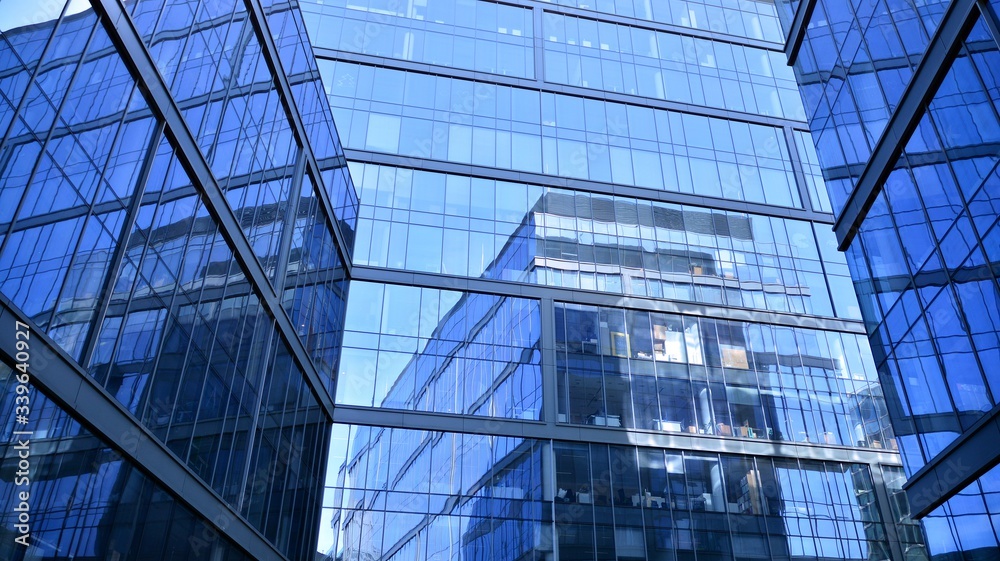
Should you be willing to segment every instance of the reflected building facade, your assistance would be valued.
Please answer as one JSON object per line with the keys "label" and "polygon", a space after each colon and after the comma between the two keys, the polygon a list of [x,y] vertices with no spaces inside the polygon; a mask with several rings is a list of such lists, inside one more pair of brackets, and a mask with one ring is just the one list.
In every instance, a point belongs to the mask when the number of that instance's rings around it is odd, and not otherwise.
{"label": "reflected building facade", "polygon": [[832,210],[780,30],[778,7],[769,2],[641,2],[432,0],[424,2],[328,0],[302,2],[304,17],[360,201],[343,348],[336,378],[336,410],[318,550],[332,560],[576,560],[925,559],[922,537],[901,500],[902,464],[847,264],[831,232]]}
{"label": "reflected building facade", "polygon": [[[924,543],[902,500],[903,468],[891,412],[866,335],[846,258],[837,251],[823,173],[835,181],[809,140],[807,116],[783,50],[780,7],[769,2],[472,0],[176,1],[72,0],[53,6],[0,0],[0,329],[13,334],[21,323],[33,330],[27,366],[14,337],[0,338],[1,500],[10,505],[24,486],[17,482],[19,430],[32,434],[32,546],[17,546],[17,512],[0,513],[0,557],[16,559],[179,559],[490,560],[923,560]],[[18,390],[26,370],[33,384],[28,418],[22,423]]]}
{"label": "reflected building facade", "polygon": [[[357,202],[296,3],[268,2],[79,1],[39,3],[13,0],[0,2],[0,316],[6,335],[0,345],[0,452],[0,502],[12,506],[0,514],[3,559],[311,559],[322,498],[321,484],[332,423],[331,377],[338,360],[346,302],[350,244],[356,224]],[[17,445],[30,440],[28,460]],[[30,483],[19,477],[27,460]],[[26,499],[27,511],[13,508]]]}
{"label": "reflected building facade", "polygon": [[997,69],[1000,62],[997,2],[977,1],[876,2],[864,5],[821,1],[781,3],[791,58],[794,63],[818,153],[818,163],[830,188],[838,243],[847,256],[903,462],[908,507],[924,526],[931,560],[990,560],[1000,555],[995,510],[999,454],[991,443],[997,438],[997,359],[1000,355],[1000,291],[997,286],[1000,240],[998,171],[1000,127]]}

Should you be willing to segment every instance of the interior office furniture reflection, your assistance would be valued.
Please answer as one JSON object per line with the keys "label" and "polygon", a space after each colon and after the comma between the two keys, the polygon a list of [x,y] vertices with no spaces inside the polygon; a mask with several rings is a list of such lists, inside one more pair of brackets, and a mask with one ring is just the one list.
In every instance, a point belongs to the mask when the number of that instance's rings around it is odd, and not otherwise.
{"label": "interior office furniture reflection", "polygon": [[556,303],[556,349],[559,421],[568,423],[709,435],[895,449],[896,444],[872,360],[860,335],[671,314]]}
{"label": "interior office furniture reflection", "polygon": [[890,560],[884,524],[878,509],[869,465],[734,455],[452,433],[339,425],[335,427],[333,458],[336,472],[329,477],[333,499],[323,511],[335,534],[334,553],[339,560],[387,559],[399,556],[416,559],[651,559],[680,561],[710,559],[838,559]]}

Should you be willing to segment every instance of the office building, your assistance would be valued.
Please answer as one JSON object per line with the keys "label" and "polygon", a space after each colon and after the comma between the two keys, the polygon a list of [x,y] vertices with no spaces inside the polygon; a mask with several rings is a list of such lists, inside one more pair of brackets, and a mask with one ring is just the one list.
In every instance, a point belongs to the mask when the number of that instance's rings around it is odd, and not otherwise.
{"label": "office building", "polygon": [[333,560],[395,559],[585,560],[924,559],[921,532],[906,516],[900,459],[845,258],[836,249],[832,213],[792,70],[787,65],[777,6],[768,2],[627,1],[307,0],[302,11],[360,202],[322,521],[319,550]]}
{"label": "office building", "polygon": [[822,169],[836,216],[835,229],[840,249],[845,249],[908,481],[905,486],[912,515],[922,521],[931,560],[948,561],[1000,558],[995,504],[1000,488],[997,415],[1000,302],[997,280],[1000,272],[1000,178],[997,170],[1000,102],[997,1],[920,1],[854,3],[831,1],[782,2],[780,11],[788,36],[787,54],[794,63]]}
{"label": "office building", "polygon": [[[13,506],[29,490],[28,524],[13,507],[0,515],[0,557],[16,559],[430,559],[922,560],[925,546],[902,501],[902,460],[848,267],[831,230],[834,218],[793,74],[786,61],[778,7],[768,2],[628,1],[342,0],[303,3],[74,0],[54,6],[0,0],[4,70],[0,71],[0,279],[3,436],[0,499]],[[18,479],[20,432],[30,432],[31,486]],[[18,398],[24,369],[33,383],[27,412]],[[15,333],[31,329],[27,352]]]}
{"label": "office building", "polygon": [[338,356],[347,290],[348,253],[356,219],[356,200],[296,4],[253,1],[36,2],[0,1],[0,322],[0,402],[2,439],[0,473],[0,559],[200,559],[310,559],[314,556],[326,455],[332,422],[331,375]]}

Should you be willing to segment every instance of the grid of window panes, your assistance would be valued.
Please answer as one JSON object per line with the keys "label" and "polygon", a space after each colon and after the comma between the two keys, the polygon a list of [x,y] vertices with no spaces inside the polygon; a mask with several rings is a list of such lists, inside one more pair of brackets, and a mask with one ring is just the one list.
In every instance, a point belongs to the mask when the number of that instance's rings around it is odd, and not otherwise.
{"label": "grid of window panes", "polygon": [[960,491],[950,499],[921,520],[927,537],[927,549],[930,553],[932,561],[940,559],[970,559],[995,557],[1000,548],[1000,522],[997,517],[997,504],[1000,499],[1000,467],[994,467]]}
{"label": "grid of window panes", "polygon": [[[311,555],[312,542],[289,539],[288,525],[314,530],[322,492],[307,483],[320,473],[329,425],[287,344],[297,333],[280,333],[203,199],[201,185],[193,184],[185,168],[95,12],[70,1],[66,6],[48,4],[29,14],[5,4],[0,45],[0,124],[5,132],[0,149],[0,292],[96,379],[115,399],[225,501],[291,559]],[[341,215],[329,218],[314,197],[321,185],[301,176],[302,158],[243,1],[179,7],[140,1],[129,8],[203,153],[186,157],[205,157],[254,253],[242,259],[257,260],[279,294],[284,290],[289,312],[320,371],[333,372],[346,299],[343,263],[334,241],[333,227],[353,229],[352,186],[346,181],[326,185]],[[337,164],[344,179],[343,153],[330,128],[315,150]],[[307,54],[308,49],[289,39],[282,22],[282,50]],[[308,83],[318,95],[315,70],[296,77],[299,93]],[[300,477],[260,479],[257,474],[293,468]],[[323,178],[336,176],[336,166],[319,170]],[[310,108],[310,130],[320,128],[314,110]],[[96,544],[94,556],[112,555]]]}
{"label": "grid of window panes", "polygon": [[543,27],[546,81],[556,83],[626,93],[646,97],[805,121],[805,115],[793,73],[782,52],[683,35],[546,12],[543,16]]}
{"label": "grid of window panes", "polygon": [[556,305],[556,351],[559,421],[568,423],[695,434],[894,449],[896,445],[872,359],[861,335],[610,308],[562,304]]}
{"label": "grid of window panes", "polygon": [[537,420],[541,415],[540,325],[539,306],[536,300],[396,285],[388,285],[353,281],[348,308],[343,352],[338,375],[337,402],[342,404]]}
{"label": "grid of window panes", "polygon": [[[0,147],[0,291],[55,339],[73,358],[80,360],[85,340],[91,335],[96,310],[109,272],[129,206],[137,193],[150,145],[156,142],[156,123],[127,70],[93,12],[87,11],[65,18],[54,34],[52,24],[4,32],[0,62],[7,76],[0,106],[0,123],[11,128]],[[48,42],[50,51],[62,55],[58,65],[46,65],[40,58]],[[61,212],[61,220],[46,220],[47,214]]]}
{"label": "grid of window panes", "polygon": [[324,510],[322,545],[342,559],[378,558],[402,551],[411,559],[434,559],[459,555],[470,558],[519,559],[557,551],[560,558],[587,560],[617,557],[689,560],[732,558],[735,552],[760,559],[889,559],[884,526],[877,509],[868,466],[786,459],[487,436],[483,435],[337,425],[334,429],[334,444],[327,484],[332,499]]}
{"label": "grid of window panes", "polygon": [[302,6],[309,24],[308,31],[315,47],[326,48],[462,69],[526,78],[534,78],[532,9],[476,0],[438,0],[420,3],[385,0],[334,0],[321,3],[307,2]]}
{"label": "grid of window panes", "polygon": [[343,151],[321,80],[317,77],[318,67],[306,36],[306,26],[298,0],[264,0],[262,4],[284,73],[290,85],[293,98],[312,152],[317,161],[319,178],[317,185],[325,190],[332,206],[332,219],[336,221],[345,246],[342,250],[349,254],[353,249],[358,207],[358,197],[343,159]]}
{"label": "grid of window panes", "polygon": [[803,100],[835,212],[840,211],[909,80],[947,4],[946,0],[931,0],[916,2],[877,2],[862,8],[848,2],[820,0],[816,2],[795,67]]}
{"label": "grid of window panes", "polygon": [[[896,430],[905,469],[883,469],[895,517],[909,519],[901,479],[924,466],[993,407],[1000,387],[994,366],[1000,358],[1000,291],[995,268],[1000,259],[1000,227],[996,224],[1000,206],[998,90],[996,72],[1000,57],[996,41],[979,15],[967,37],[959,38],[956,55],[945,63],[947,73],[911,137],[896,140],[905,146],[847,252],[849,261]],[[862,9],[840,2],[818,2],[797,64],[805,102],[818,148],[818,162],[826,175],[834,208],[839,212],[907,82],[950,3],[940,0],[913,3],[877,4]],[[900,529],[901,547],[915,559],[964,559],[996,557],[998,546],[996,527],[990,520],[997,470],[993,469],[922,520],[927,549],[913,530]]]}
{"label": "grid of window panes", "polygon": [[311,177],[307,173],[302,179],[302,186],[290,241],[287,247],[287,261],[284,282],[284,307],[296,326],[299,337],[305,344],[330,395],[335,391],[333,374],[338,363],[348,291],[348,283],[333,234],[325,222],[326,216],[314,191]]}
{"label": "grid of window panes", "polygon": [[[293,362],[285,341],[261,305],[213,220],[194,192],[183,196],[171,191],[146,194],[147,203],[138,207],[136,221],[123,243],[127,248],[118,274],[111,279],[106,311],[97,332],[88,368],[91,375],[213,489],[272,540],[278,540],[282,521],[266,517],[267,511],[294,514],[289,509],[295,500],[301,516],[308,516],[311,504],[319,506],[319,494],[301,481],[269,480],[262,494],[252,475],[256,469],[267,469],[283,450],[314,450],[324,442],[327,427],[299,366]],[[298,457],[297,470],[318,475],[321,457]],[[16,242],[20,255],[29,254],[33,246],[22,239]],[[290,553],[301,550],[303,544],[284,542]],[[253,426],[254,437],[245,431]],[[255,489],[248,498],[248,485]]]}
{"label": "grid of window panes", "polygon": [[[153,58],[222,187],[247,176],[265,175],[267,170],[293,166],[299,150],[282,100],[243,1],[231,0],[201,4],[194,9],[173,9],[156,0],[143,0],[132,5],[133,20]],[[297,4],[283,4],[281,9],[269,8],[267,16],[289,81],[306,130],[302,131],[318,159],[339,161],[342,151],[326,108],[322,106],[315,67],[306,36],[299,32]],[[356,214],[357,198],[348,176],[342,172],[342,162],[338,165],[324,166],[316,183],[330,194],[336,219],[347,241],[351,241]]]}
{"label": "grid of window panes", "polygon": [[[0,412],[4,415],[0,424],[0,453],[6,458],[18,457],[14,447],[25,432],[29,432],[31,485],[29,492],[12,477],[0,481],[0,500],[12,507],[0,512],[0,523],[6,538],[0,545],[0,557],[13,561],[28,559],[104,558],[107,552],[106,541],[111,541],[114,554],[139,561],[164,561],[210,555],[221,561],[238,561],[251,559],[217,533],[210,523],[181,504],[127,460],[84,428],[63,409],[36,390],[30,394],[31,413],[28,425],[15,424],[17,402],[17,371],[0,362]],[[13,542],[20,512],[15,508],[22,500],[20,493],[28,493],[30,549]]]}
{"label": "grid of window panes", "polygon": [[1000,294],[994,267],[1000,260],[1000,227],[997,222],[1000,193],[1000,152],[995,148],[1000,136],[996,68],[1000,61],[1000,51],[980,19],[969,35],[902,155],[864,221],[853,244],[849,261],[861,288],[862,302],[879,368],[885,368],[888,380],[893,380],[901,417],[936,419],[900,435],[900,444],[911,473],[927,462],[995,405],[1000,382],[994,366],[1000,358]]}
{"label": "grid of window panes", "polygon": [[906,493],[903,488],[907,478],[903,467],[880,465],[890,508],[890,513],[896,523],[896,529],[901,546],[907,558],[916,561],[928,561],[927,547],[919,521],[911,518],[910,509]]}
{"label": "grid of window panes", "polygon": [[844,256],[836,251],[833,233],[825,226],[802,221],[517,183],[371,164],[351,163],[351,169],[363,201],[355,255],[355,264],[536,283],[545,285],[817,315],[860,318]]}
{"label": "grid of window panes", "polygon": [[797,11],[800,4],[800,0],[775,0],[775,4],[777,9],[777,14],[787,37],[790,32],[791,27]]}
{"label": "grid of window panes", "polygon": [[826,213],[832,213],[832,207],[826,185],[823,177],[823,173],[811,135],[805,131],[793,130],[794,140],[800,163],[803,169],[803,175],[812,209],[818,211]]}
{"label": "grid of window panes", "polygon": [[[430,0],[425,4],[373,0],[312,1],[305,16],[318,45],[319,67],[346,148],[365,163],[350,164],[363,200],[355,264],[433,274],[386,273],[400,284],[412,278],[423,287],[353,282],[337,400],[379,423],[380,408],[453,414],[410,417],[473,431],[483,415],[540,420],[542,362],[559,375],[557,422],[578,424],[582,440],[594,434],[640,440],[668,430],[714,447],[748,445],[727,439],[774,439],[780,455],[825,454],[837,446],[895,449],[886,409],[864,338],[852,334],[556,303],[556,334],[541,333],[541,314],[552,302],[460,291],[468,276],[500,281],[507,291],[525,283],[721,305],[735,317],[775,318],[755,310],[849,318],[859,317],[844,261],[827,226],[789,218],[789,207],[829,212],[816,155],[787,121],[806,118],[782,58],[776,7],[769,1],[702,2],[609,0],[517,1]],[[786,559],[888,559],[888,551],[866,466],[527,440],[489,435],[337,426],[319,549],[334,558],[356,561],[379,558],[601,559],[630,558],[712,561],[742,557]],[[771,205],[775,217],[709,209],[714,198]],[[646,201],[672,197],[660,191],[704,197],[703,207]],[[666,353],[667,324],[680,327],[683,358]],[[588,386],[600,401],[573,403],[574,383]],[[585,324],[592,315],[595,334],[573,343],[566,335]],[[485,167],[526,173],[517,181],[496,181]],[[576,192],[573,187],[628,193],[629,197]],[[556,300],[573,293],[523,287]],[[583,467],[565,461],[582,449]],[[813,317],[818,325],[846,324]],[[554,338],[559,349],[540,348]]]}
{"label": "grid of window panes", "polygon": [[346,148],[538,173],[788,207],[802,206],[790,161],[789,147],[780,128],[698,115],[413,72],[321,59],[320,70]]}
{"label": "grid of window panes", "polygon": [[[159,20],[154,19],[162,7],[155,2],[148,2],[154,10],[145,11],[144,1],[136,3],[133,10],[147,17],[139,18],[137,26],[172,94],[185,114],[189,127],[196,136],[217,177],[222,178],[258,173],[264,168],[288,165],[294,162],[296,149],[289,123],[257,38],[243,2],[225,0],[211,5],[203,4],[193,11],[167,10]],[[206,105],[204,98],[214,92],[227,98],[225,103]],[[255,85],[262,92],[245,96]]]}
{"label": "grid of window panes", "polygon": [[769,0],[738,0],[727,2],[688,0],[539,0],[560,5],[628,17],[732,35],[747,38],[780,43],[784,40],[779,24],[777,12],[774,3]]}

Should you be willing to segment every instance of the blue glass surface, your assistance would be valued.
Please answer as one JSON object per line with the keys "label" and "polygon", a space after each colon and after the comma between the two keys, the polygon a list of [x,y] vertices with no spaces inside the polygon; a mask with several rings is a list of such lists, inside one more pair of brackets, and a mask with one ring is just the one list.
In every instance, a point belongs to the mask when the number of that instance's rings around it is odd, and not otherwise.
{"label": "blue glass surface", "polygon": [[[128,6],[186,122],[200,146],[202,154],[179,154],[174,148],[95,13],[75,4],[49,22],[27,21],[22,7],[5,4],[0,46],[1,119],[5,127],[0,152],[0,292],[81,365],[104,389],[238,513],[290,559],[311,556],[322,491],[310,483],[320,476],[329,423],[288,347],[298,336],[332,392],[347,295],[344,261],[334,231],[352,243],[357,201],[309,52],[295,4],[270,10],[280,56],[292,82],[294,100],[282,100],[243,2],[194,3],[142,1]],[[120,459],[110,459],[92,474],[59,474],[60,456],[53,455],[52,474],[57,488],[98,485],[90,521],[103,508],[109,522],[73,522],[49,504],[53,533],[65,522],[63,555],[98,558],[172,559],[183,553],[156,543],[185,542],[196,522],[165,497],[150,500],[151,484]],[[135,521],[131,531],[154,532],[156,539],[120,536],[121,551],[115,552],[116,512],[111,492],[119,485],[139,494],[120,516],[163,504],[159,521]],[[204,204],[204,186],[191,181],[189,161],[204,157],[230,208],[212,211]],[[320,162],[314,177],[303,172],[303,156],[290,127],[293,101],[305,108],[303,136]],[[297,332],[282,333],[259,300],[266,287],[280,294]],[[237,256],[215,217],[231,210],[253,253]],[[271,286],[255,286],[243,268],[257,260]],[[96,451],[104,446],[81,432],[80,441]],[[317,202],[325,189],[333,208]],[[60,501],[66,494],[53,487],[53,500]],[[299,477],[270,477],[293,470]]]}
{"label": "blue glass surface", "polygon": [[[12,506],[0,514],[0,523],[7,539],[0,547],[0,555],[11,561],[118,557],[143,561],[160,561],[207,556],[226,561],[250,560],[237,546],[218,534],[210,522],[187,508],[109,445],[96,437],[60,407],[36,390],[30,392],[31,420],[27,425],[15,424],[17,372],[0,363],[0,413],[4,414],[0,430],[0,453],[6,458],[16,458],[18,441],[26,430],[30,433],[30,486],[19,485],[13,476],[0,481],[0,500]],[[21,501],[21,493],[27,493],[30,548],[13,542],[20,512],[15,509]]]}
{"label": "blue glass surface", "polygon": [[780,51],[663,32],[546,12],[543,16],[545,77],[548,82],[626,93],[646,97],[804,121],[806,117],[792,71]]}
{"label": "blue glass surface", "polygon": [[835,213],[840,211],[875,143],[880,136],[937,24],[947,2],[939,0],[916,3],[878,0],[858,6],[838,1],[818,1],[809,23],[795,67],[805,108],[818,150],[819,162],[825,175]]}
{"label": "blue glass surface", "polygon": [[646,0],[541,0],[560,5],[692,28],[723,33],[745,38],[758,39],[780,43],[783,39],[775,6],[772,1],[755,1],[719,2],[696,0],[664,0],[653,2]]}
{"label": "blue glass surface", "polygon": [[406,4],[381,0],[342,0],[326,1],[308,0],[301,5],[314,47],[325,48],[449,67],[526,78],[534,78],[533,31],[532,11],[526,8],[476,0],[436,0],[428,2]]}
{"label": "blue glass surface", "polygon": [[617,309],[556,304],[556,355],[560,422],[732,437],[808,442],[895,449],[896,445],[873,363],[861,336],[847,334]]}
{"label": "blue glass surface", "polygon": [[338,373],[337,402],[342,404],[535,420],[541,418],[541,366],[539,305],[535,300],[403,286],[376,284],[353,281],[347,313],[343,355]]}
{"label": "blue glass surface", "polygon": [[531,90],[338,61],[320,60],[320,70],[346,147],[422,159],[430,159],[538,173],[789,207],[802,206],[784,133],[775,127]]}
{"label": "blue glass surface", "polygon": [[845,261],[827,227],[800,221],[532,185],[352,162],[352,173],[360,185],[363,201],[355,259],[356,264],[542,284],[552,286],[818,315],[860,318],[852,292]]}
{"label": "blue glass surface", "polygon": [[992,75],[1000,53],[981,20],[971,31],[913,136],[907,141],[903,155],[861,227],[853,267],[865,294],[861,297],[873,345],[878,347],[879,367],[883,362],[896,381],[903,420],[929,419],[911,430],[917,439],[901,439],[911,472],[934,456],[994,405],[1000,381],[990,367],[998,353],[996,320],[1000,299],[987,240],[997,218],[994,201],[1000,155],[994,147],[1000,135],[1000,118],[995,110],[1000,97]]}
{"label": "blue glass surface", "polygon": [[349,254],[353,249],[358,207],[358,197],[343,159],[342,145],[319,78],[316,60],[312,53],[306,33],[306,25],[300,5],[296,0],[286,2],[263,1],[269,26],[278,48],[283,71],[292,89],[292,96],[298,113],[301,117],[310,148],[317,161],[320,177],[313,180],[316,187],[324,189],[332,206],[333,218],[337,223],[344,245],[342,249]]}
{"label": "blue glass surface", "polygon": [[890,559],[868,466],[747,456],[463,434],[339,425],[335,427],[331,471],[327,478],[328,502],[323,519],[333,527],[321,537],[321,548],[346,559],[403,550],[418,559],[444,559],[454,553],[470,559],[510,559],[557,551],[560,558],[588,560],[617,556],[684,560],[733,558],[735,544],[741,554],[774,560]]}
{"label": "blue glass surface", "polygon": [[996,516],[998,493],[1000,486],[1000,468],[995,467],[963,489],[946,503],[935,510],[922,520],[927,536],[927,549],[932,553],[932,559],[971,559],[978,555],[988,558],[1000,550],[1000,541]]}

